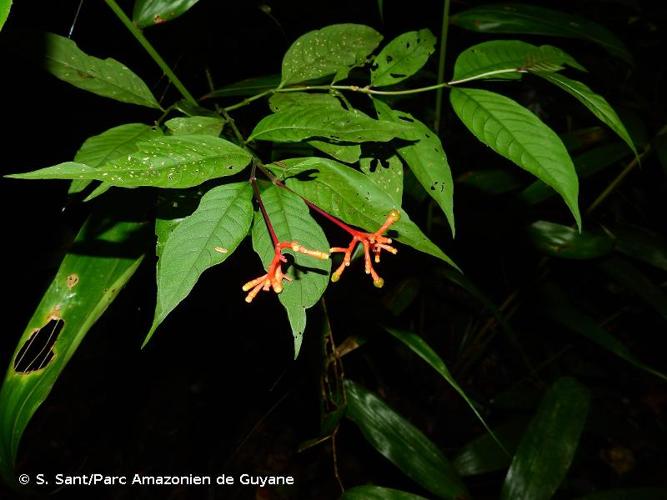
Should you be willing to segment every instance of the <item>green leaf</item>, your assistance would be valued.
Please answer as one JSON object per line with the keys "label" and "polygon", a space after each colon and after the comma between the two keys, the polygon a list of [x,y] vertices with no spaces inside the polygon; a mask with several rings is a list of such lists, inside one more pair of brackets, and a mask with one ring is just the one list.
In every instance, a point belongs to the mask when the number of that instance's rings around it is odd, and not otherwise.
{"label": "green leaf", "polygon": [[183,14],[196,4],[200,0],[135,0],[132,17],[133,21],[138,27],[143,28],[163,23],[171,20]]}
{"label": "green leaf", "polygon": [[[63,260],[57,273],[28,323],[20,339],[0,392],[0,473],[7,483],[13,484],[16,480],[14,469],[19,442],[32,416],[49,394],[59,376],[85,336],[135,272],[143,257],[136,244],[142,224],[127,222],[114,222],[94,216],[83,226],[72,247]],[[122,257],[109,254],[110,249],[116,249]]]}
{"label": "green leaf", "polygon": [[[129,123],[112,128],[96,136],[88,138],[82,145],[75,156],[74,161],[97,169],[110,161],[130,154],[137,151],[136,143],[162,135],[160,130],[141,123]],[[77,193],[82,191],[89,185],[90,181],[86,180],[73,180],[68,193]]]}
{"label": "green leaf", "polygon": [[199,116],[193,116],[191,117],[179,117],[171,119],[165,122],[165,125],[172,135],[208,135],[218,137],[222,131],[224,123],[223,119],[219,117]]}
{"label": "green leaf", "polygon": [[645,488],[637,488],[617,489],[602,491],[579,497],[575,500],[667,500],[667,489],[661,488],[654,488],[649,487]]}
{"label": "green leaf", "polygon": [[[295,258],[287,271],[284,263],[283,270],[292,278],[292,282],[285,282],[283,291],[277,296],[286,310],[292,329],[294,340],[294,358],[298,356],[306,324],[306,310],[316,304],[327,287],[331,264],[330,259],[322,260],[289,250],[284,251]],[[306,204],[296,195],[276,186],[271,186],[262,193],[262,199],[279,241],[296,241],[308,249],[323,251],[328,251],[330,246],[321,227],[310,215]],[[259,256],[266,270],[274,255],[274,245],[260,212],[256,212],[252,235],[253,248]]]}
{"label": "green leaf", "polygon": [[453,206],[453,195],[454,185],[450,168],[443,147],[437,134],[431,130],[424,124],[407,113],[392,109],[382,101],[374,99],[373,103],[380,119],[394,122],[402,125],[411,130],[400,136],[404,139],[417,139],[417,141],[397,148],[397,152],[406,163],[425,190],[436,202],[443,211],[448,221],[453,235],[455,234],[455,224]]}
{"label": "green leaf", "polygon": [[530,34],[552,36],[587,40],[602,47],[611,54],[631,63],[633,58],[625,45],[608,29],[596,23],[581,17],[550,9],[526,4],[490,4],[476,7],[459,13],[451,18],[451,23],[465,29],[483,33],[514,34]]}
{"label": "green leaf", "polygon": [[247,79],[224,86],[213,91],[205,96],[207,98],[215,98],[239,96],[252,96],[278,87],[281,80],[281,76],[277,74],[257,77]]}
{"label": "green leaf", "polygon": [[376,57],[371,72],[371,86],[378,87],[393,85],[411,76],[421,69],[435,50],[436,37],[427,29],[404,33],[395,38],[386,45]]}
{"label": "green leaf", "polygon": [[154,231],[156,238],[155,254],[158,258],[158,263],[167,241],[171,234],[181,222],[194,213],[200,202],[203,194],[199,188],[192,188],[187,190],[160,190],[157,195],[155,226]]}
{"label": "green leaf", "polygon": [[521,79],[522,73],[539,71],[550,72],[561,70],[566,65],[584,71],[586,70],[564,51],[552,46],[546,45],[539,47],[519,40],[494,40],[475,45],[465,50],[458,56],[454,68],[453,83],[461,83],[473,80],[490,78],[499,79]]}
{"label": "green leaf", "polygon": [[[504,194],[520,188],[523,184],[520,179],[512,173],[505,170],[497,169],[485,169],[465,172],[457,178],[457,182],[478,189],[483,192],[490,194],[497,195]],[[540,183],[542,186],[547,187],[540,181],[535,181]],[[553,192],[549,187],[549,192]]]}
{"label": "green leaf", "polygon": [[[369,231],[375,231],[385,222],[390,211],[399,208],[393,199],[362,173],[335,161],[319,158],[296,158],[269,165],[274,172],[283,178],[290,189],[309,200],[330,214],[348,223]],[[405,211],[400,210],[401,218],[390,227],[398,233],[397,240],[411,247],[440,259],[457,268],[450,258],[424,235],[422,231],[412,222]]]}
{"label": "green leaf", "polygon": [[345,490],[340,500],[427,500],[421,496],[403,491],[371,485],[364,485]]}
{"label": "green leaf", "polygon": [[478,410],[474,402],[469,398],[465,392],[456,381],[440,356],[418,335],[412,332],[388,328],[384,329],[409,348],[441,375],[446,382],[463,398],[480,422],[501,447],[503,446],[481,415]]}
{"label": "green leaf", "polygon": [[167,316],[192,290],[203,272],[209,268],[222,263],[231,255],[248,233],[253,217],[252,190],[248,182],[240,182],[216,187],[208,191],[201,199],[199,206],[195,212],[181,221],[172,231],[162,249],[157,268],[157,303],[153,323],[143,345],[146,345],[159,325]]}
{"label": "green leaf", "polygon": [[386,158],[378,158],[366,157],[361,159],[360,164],[360,170],[395,202],[396,206],[401,206],[402,202],[403,188],[403,179],[404,175],[402,162],[396,153]]}
{"label": "green leaf", "polygon": [[448,499],[460,499],[469,498],[466,488],[447,459],[437,446],[407,420],[398,414],[374,394],[350,380],[345,381],[348,405],[346,416],[358,426],[366,439],[373,447],[413,480],[438,497]]}
{"label": "green leaf", "polygon": [[553,321],[599,345],[634,366],[666,381],[667,375],[660,372],[644,364],[629,351],[625,345],[599,325],[594,319],[577,309],[569,300],[565,293],[554,285],[550,284],[544,288],[544,306],[543,314]]}
{"label": "green leaf", "polygon": [[46,69],[56,77],[78,88],[123,102],[135,104],[157,109],[162,109],[148,87],[140,78],[124,65],[112,58],[100,59],[86,54],[78,48],[75,42],[67,38],[54,34],[48,33],[45,38],[46,47],[44,56]]}
{"label": "green leaf", "polygon": [[667,239],[655,232],[636,226],[611,226],[610,231],[616,239],[616,250],[628,256],[642,261],[662,270],[667,271]]}
{"label": "green leaf", "polygon": [[534,500],[550,499],[556,491],[565,477],[574,457],[589,409],[590,397],[588,390],[571,378],[564,377],[557,380],[545,395],[535,416],[530,423],[519,445],[508,472],[501,493],[501,499],[513,499],[522,498]]}
{"label": "green leaf", "polygon": [[556,190],[562,197],[572,213],[579,228],[581,228],[581,220],[578,204],[578,179],[571,159],[560,138],[534,114],[514,101],[506,97],[486,90],[452,88],[450,95],[451,103],[457,115],[470,131],[481,141],[498,153],[534,175]]}
{"label": "green leaf", "polygon": [[168,188],[184,188],[198,185],[208,180],[236,174],[248,165],[251,159],[250,154],[241,148],[223,139],[204,135],[192,135],[188,136],[166,136],[137,144],[139,151],[121,159],[112,160],[102,167],[94,168],[84,164],[69,162],[23,174],[14,174],[6,177],[25,179],[81,179],[100,180],[114,186],[126,187],[149,186]]}
{"label": "green leaf", "polygon": [[529,236],[533,244],[541,251],[550,256],[568,259],[594,259],[610,254],[614,246],[614,241],[607,233],[585,231],[581,233],[570,227],[545,221],[537,221],[529,226]]}
{"label": "green leaf", "polygon": [[1,30],[5,23],[7,18],[8,18],[9,12],[12,4],[12,0],[0,0],[0,30]]}
{"label": "green leaf", "polygon": [[358,143],[372,141],[386,142],[402,134],[407,129],[400,124],[379,120],[375,120],[363,114],[341,109],[337,110],[330,107],[321,106],[294,107],[267,116],[260,121],[252,132],[248,140],[267,140],[275,142],[297,142],[308,139],[327,139],[334,142],[347,142]]}
{"label": "green leaf", "polygon": [[356,24],[336,24],[304,34],[291,45],[284,56],[282,64],[282,77],[281,86],[307,81],[334,74],[334,81],[345,79],[352,68],[365,64],[367,57],[379,44],[383,37],[375,30],[367,26]]}

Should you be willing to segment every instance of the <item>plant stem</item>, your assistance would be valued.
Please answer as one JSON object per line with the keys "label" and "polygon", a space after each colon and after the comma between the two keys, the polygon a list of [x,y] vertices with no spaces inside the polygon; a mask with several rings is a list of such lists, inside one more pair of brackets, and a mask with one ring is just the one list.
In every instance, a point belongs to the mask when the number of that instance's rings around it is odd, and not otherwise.
{"label": "plant stem", "polygon": [[243,100],[238,103],[228,106],[224,108],[225,111],[229,111],[246,106],[254,101],[266,96],[272,94],[277,90],[273,89],[268,90],[247,98]]}
{"label": "plant stem", "polygon": [[272,240],[275,247],[280,243],[272,224],[263,202],[259,188],[257,184],[256,174],[256,170],[257,164],[253,161],[250,180],[251,185],[253,189],[255,199],[256,199],[261,212],[263,218]]}
{"label": "plant stem", "polygon": [[[445,60],[447,43],[449,20],[450,0],[444,0],[440,45],[439,50],[439,59],[438,66],[437,83],[440,84],[444,82],[445,64]],[[441,119],[443,95],[443,88],[438,88],[436,94],[436,104],[434,126],[435,133],[439,132]]]}
{"label": "plant stem", "polygon": [[146,38],[138,27],[134,24],[120,7],[115,0],[105,0],[105,2],[146,51],[155,62],[162,70],[171,82],[178,90],[185,99],[192,104],[197,104],[196,100],[190,93],[164,60]]}

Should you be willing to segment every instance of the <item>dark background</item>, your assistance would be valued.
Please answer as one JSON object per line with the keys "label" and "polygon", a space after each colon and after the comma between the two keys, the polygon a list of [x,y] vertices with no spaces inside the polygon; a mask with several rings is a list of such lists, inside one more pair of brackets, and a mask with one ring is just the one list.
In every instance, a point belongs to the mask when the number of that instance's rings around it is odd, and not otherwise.
{"label": "dark background", "polygon": [[[248,307],[239,286],[256,273],[259,263],[247,240],[223,267],[206,272],[190,297],[173,312],[144,351],[138,349],[151,322],[154,303],[154,262],[149,258],[113,305],[91,331],[25,432],[19,455],[19,472],[134,474],[227,474],[254,473],[295,475],[298,486],[290,490],[255,491],[251,488],[206,489],[202,488],[66,490],[54,493],[61,498],[336,498],[338,492],[328,443],[297,454],[298,444],[318,435],[321,309],[312,309],[300,359],[292,361],[292,339],[283,309],[271,296],[261,296]],[[518,394],[510,410],[493,405],[486,416],[495,424],[511,413],[531,415],[540,390],[558,374],[574,374],[595,391],[595,410],[565,495],[625,486],[667,486],[664,411],[667,399],[664,385],[589,344],[567,336],[541,321],[528,304],[516,323],[525,349],[539,363],[565,347],[570,349],[536,381],[527,375],[516,347],[497,337],[459,379],[474,398],[488,402],[500,395]],[[484,320],[479,307],[464,291],[435,277],[435,263],[404,248],[397,258],[386,258],[381,269],[388,286],[379,293],[362,273],[349,272],[326,293],[335,340],[362,333],[378,339],[345,359],[346,375],[375,389],[448,453],[482,432],[464,404],[431,370],[375,330],[378,320],[407,327],[419,326],[424,336],[449,363],[456,364],[456,342],[469,319]],[[282,55],[291,42],[305,31],[340,22],[366,23],[384,33],[386,41],[403,32],[427,27],[438,35],[442,10],[438,2],[386,2],[383,23],[374,0],[326,2],[299,0],[270,2],[274,21],[253,1],[222,2],[203,0],[184,17],[145,32],[196,96],[208,92],[203,68],[209,67],[216,85],[278,72]],[[71,159],[84,139],[117,125],[133,121],[154,122],[157,113],[85,93],[43,73],[34,62],[34,54],[18,53],[9,41],[2,46],[2,173],[25,171]],[[67,182],[28,182],[0,179],[0,201],[3,218],[4,283],[0,367],[7,366],[21,332],[91,205],[67,198]],[[628,44],[638,63],[632,71],[594,46],[581,41],[547,40],[569,51],[591,71],[586,82],[631,116],[640,116],[650,134],[664,124],[664,47],[665,8],[650,2],[540,2],[546,6],[570,10],[606,25]],[[528,248],[521,231],[526,223],[541,218],[569,224],[567,213],[559,203],[547,204],[536,216],[506,197],[490,197],[457,185],[456,204],[458,236],[452,243],[443,224],[437,224],[432,237],[497,301],[532,278],[539,255]],[[71,36],[87,54],[118,59],[139,74],[166,104],[178,97],[158,69],[103,3],[86,1]],[[419,492],[419,488],[373,450],[354,426],[346,422],[339,433],[338,462],[345,487],[368,482]],[[653,158],[631,178],[614,207],[633,222],[664,229],[664,175]],[[626,295],[608,294],[599,299],[605,306],[632,308],[618,328],[641,360],[659,369],[667,367],[662,346],[665,324]],[[25,37],[36,29],[67,35],[79,2],[15,2],[2,35]],[[595,125],[595,120],[564,95],[533,82],[507,92],[525,103],[539,104],[543,118],[557,130]],[[474,141],[447,110],[442,137],[455,175],[494,163],[505,165]],[[585,292],[601,284],[586,263],[554,263],[554,273]],[[398,286],[415,287],[417,282],[430,292],[395,317],[387,309]],[[451,27],[448,50],[448,69],[461,49],[488,38]],[[631,471],[621,474],[601,457],[614,445],[634,452]],[[490,475],[468,482],[476,498],[495,498],[503,475]],[[433,94],[405,102],[405,107],[425,121],[432,119]],[[235,116],[246,134],[264,109],[262,103]],[[608,181],[608,177],[583,184],[581,206],[586,206]],[[425,203],[411,200],[414,215],[423,224],[427,212]],[[453,2],[453,14],[476,3]],[[437,71],[434,57],[425,70]],[[123,203],[117,192],[110,199]]]}

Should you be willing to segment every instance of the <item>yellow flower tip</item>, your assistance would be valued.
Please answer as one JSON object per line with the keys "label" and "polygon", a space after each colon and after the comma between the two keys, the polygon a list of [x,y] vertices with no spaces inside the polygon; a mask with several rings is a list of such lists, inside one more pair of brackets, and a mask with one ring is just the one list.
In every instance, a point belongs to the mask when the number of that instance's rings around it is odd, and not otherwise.
{"label": "yellow flower tip", "polygon": [[283,287],[282,283],[277,283],[277,282],[273,284],[273,289],[276,294],[278,294],[282,292],[283,291]]}
{"label": "yellow flower tip", "polygon": [[376,288],[382,288],[384,284],[384,282],[383,278],[377,277],[379,278],[375,279],[373,283]]}
{"label": "yellow flower tip", "polygon": [[392,223],[400,220],[400,214],[399,210],[395,209],[393,209],[389,212],[388,217],[388,219],[392,220]]}
{"label": "yellow flower tip", "polygon": [[333,282],[334,283],[339,281],[341,276],[341,273],[337,272],[334,272],[331,276],[331,282]]}

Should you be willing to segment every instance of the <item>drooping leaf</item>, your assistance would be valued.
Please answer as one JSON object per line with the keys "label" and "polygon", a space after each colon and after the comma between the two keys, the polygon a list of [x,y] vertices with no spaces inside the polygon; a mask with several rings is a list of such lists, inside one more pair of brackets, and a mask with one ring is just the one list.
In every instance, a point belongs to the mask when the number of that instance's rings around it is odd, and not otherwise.
{"label": "drooping leaf", "polygon": [[386,45],[376,57],[371,72],[371,85],[376,88],[395,84],[411,76],[421,69],[435,50],[436,37],[427,29],[404,33],[395,38]]}
{"label": "drooping leaf", "polygon": [[483,33],[514,34],[534,34],[587,40],[602,47],[611,54],[632,63],[632,56],[622,41],[606,28],[596,23],[581,17],[564,12],[532,5],[515,3],[516,4],[492,4],[480,6],[459,13],[451,17],[452,24],[470,30]]}
{"label": "drooping leaf", "polygon": [[451,464],[437,446],[424,434],[375,395],[363,387],[349,380],[345,380],[348,408],[346,416],[358,426],[366,439],[375,449],[413,480],[438,497],[448,499],[461,499],[469,497],[465,487]]}
{"label": "drooping leaf", "polygon": [[286,52],[282,64],[282,77],[281,86],[307,81],[334,74],[334,81],[342,80],[346,77],[351,68],[363,65],[369,55],[380,43],[382,36],[375,30],[367,26],[355,24],[336,24],[304,34],[295,41]]}
{"label": "drooping leaf", "polygon": [[75,42],[65,37],[50,33],[45,36],[46,46],[44,56],[46,69],[56,77],[79,88],[96,94],[123,102],[141,105],[157,109],[162,109],[148,87],[141,79],[128,68],[112,58],[100,59],[86,54],[78,48]]}
{"label": "drooping leaf", "polygon": [[523,73],[540,71],[547,72],[553,72],[563,69],[565,65],[584,71],[586,70],[564,51],[550,45],[536,46],[519,40],[494,40],[475,45],[461,52],[456,61],[454,68],[453,83],[462,83],[466,81],[491,78],[496,79],[520,79]]}
{"label": "drooping leaf", "polygon": [[567,473],[576,451],[589,409],[590,397],[588,390],[572,378],[564,377],[557,380],[545,395],[535,416],[530,423],[520,442],[507,474],[501,493],[501,499],[513,499],[524,498],[533,500],[550,499],[556,491]]}
{"label": "drooping leaf", "polygon": [[197,116],[191,117],[179,117],[171,119],[165,122],[165,125],[172,135],[208,135],[218,137],[222,131],[224,123],[221,117]]}
{"label": "drooping leaf", "polygon": [[506,97],[486,90],[452,88],[450,95],[451,103],[457,115],[470,131],[481,141],[498,153],[534,175],[556,190],[562,197],[572,213],[578,226],[582,227],[578,204],[578,179],[571,159],[560,138],[534,114],[514,101]]}
{"label": "drooping leaf", "polygon": [[[14,469],[19,442],[32,416],[47,397],[59,376],[90,329],[133,275],[142,260],[141,244],[136,245],[143,225],[132,222],[113,222],[94,215],[82,228],[72,247],[63,260],[57,273],[42,298],[20,339],[0,392],[0,473],[6,482],[12,485],[16,480]],[[109,248],[117,248],[119,256],[109,255]]]}
{"label": "drooping leaf", "polygon": [[411,130],[400,136],[405,139],[417,139],[417,141],[398,147],[397,152],[406,163],[429,195],[433,198],[444,213],[454,236],[455,232],[455,225],[453,205],[453,195],[454,185],[451,172],[444,149],[437,134],[432,131],[424,124],[407,113],[392,109],[382,101],[374,99],[374,105],[380,119],[399,123]]}
{"label": "drooping leaf", "polygon": [[8,17],[10,9],[12,4],[12,0],[0,0],[0,30],[1,30],[5,23]]}
{"label": "drooping leaf", "polygon": [[364,485],[345,490],[340,500],[425,500],[424,497],[411,493],[394,489],[371,485]]}
{"label": "drooping leaf", "polygon": [[390,197],[393,199],[397,206],[401,206],[402,202],[404,172],[402,161],[395,153],[387,158],[377,158],[365,157],[360,159],[360,168],[362,172]]}
{"label": "drooping leaf", "polygon": [[243,182],[218,186],[208,191],[201,199],[199,206],[195,212],[181,221],[171,232],[161,253],[157,268],[157,302],[153,324],[144,342],[145,346],[159,325],[167,316],[192,290],[203,272],[209,268],[222,263],[231,255],[248,233],[253,218],[252,191],[249,183]]}
{"label": "drooping leaf", "polygon": [[609,229],[616,239],[616,250],[628,256],[642,261],[662,270],[667,271],[667,241],[664,237],[653,231],[638,226],[613,226]]}
{"label": "drooping leaf", "polygon": [[614,241],[607,233],[586,231],[581,233],[570,227],[546,221],[538,221],[530,225],[528,232],[531,240],[537,249],[550,256],[569,259],[595,259],[610,254],[614,246]]}
{"label": "drooping leaf", "polygon": [[347,142],[358,143],[372,141],[386,142],[398,136],[406,130],[403,125],[381,120],[375,120],[363,114],[341,109],[337,110],[327,106],[294,107],[267,116],[258,123],[250,135],[249,140],[267,140],[275,142],[296,142],[308,139],[327,139],[334,142]]}
{"label": "drooping leaf", "polygon": [[546,73],[541,71],[536,74],[567,92],[574,97],[590,110],[596,117],[611,129],[625,142],[636,156],[637,152],[633,142],[624,125],[610,104],[601,96],[592,91],[589,87],[578,81],[566,77],[558,73]]}
{"label": "drooping leaf", "polygon": [[195,186],[211,179],[236,174],[249,164],[251,157],[249,153],[232,143],[223,139],[204,135],[190,135],[188,136],[165,136],[137,144],[138,151],[126,157],[110,161],[103,167],[95,168],[79,163],[68,162],[27,173],[7,176],[22,179],[87,179],[104,181],[110,185],[124,187],[149,186],[168,188],[182,188]]}
{"label": "drooping leaf", "polygon": [[[294,357],[298,356],[306,324],[306,310],[316,304],[327,287],[331,264],[331,260],[321,260],[287,249],[285,253],[293,255],[294,259],[288,270],[283,266],[283,270],[292,278],[292,282],[285,282],[283,291],[277,296],[286,310],[292,329],[294,340]],[[308,249],[323,251],[327,251],[330,247],[323,231],[319,225],[311,216],[305,203],[297,196],[284,189],[273,186],[262,192],[262,198],[272,224],[280,241],[296,241]],[[274,246],[261,214],[257,211],[252,230],[253,247],[259,256],[266,270],[274,255]]]}
{"label": "drooping leaf", "polygon": [[182,15],[200,0],[135,0],[132,19],[138,27],[143,28],[164,23]]}
{"label": "drooping leaf", "polygon": [[[390,211],[399,208],[393,199],[362,173],[333,160],[317,158],[294,158],[270,165],[274,172],[286,180],[287,187],[314,203],[322,209],[348,223],[369,231],[375,231],[385,222]],[[432,242],[423,233],[410,219],[405,210],[400,210],[401,218],[390,227],[397,232],[397,240],[420,251],[438,258],[455,267],[454,262]]]}
{"label": "drooping leaf", "polygon": [[278,87],[281,80],[281,76],[277,74],[246,79],[224,86],[213,91],[204,97],[209,98],[215,98],[239,96],[252,96]]}
{"label": "drooping leaf", "polygon": [[[75,156],[74,161],[97,169],[110,161],[130,154],[137,151],[137,143],[162,135],[160,130],[141,123],[129,123],[112,128],[96,136],[88,138],[82,145]],[[77,193],[83,191],[91,181],[85,180],[73,180],[68,193]]]}

